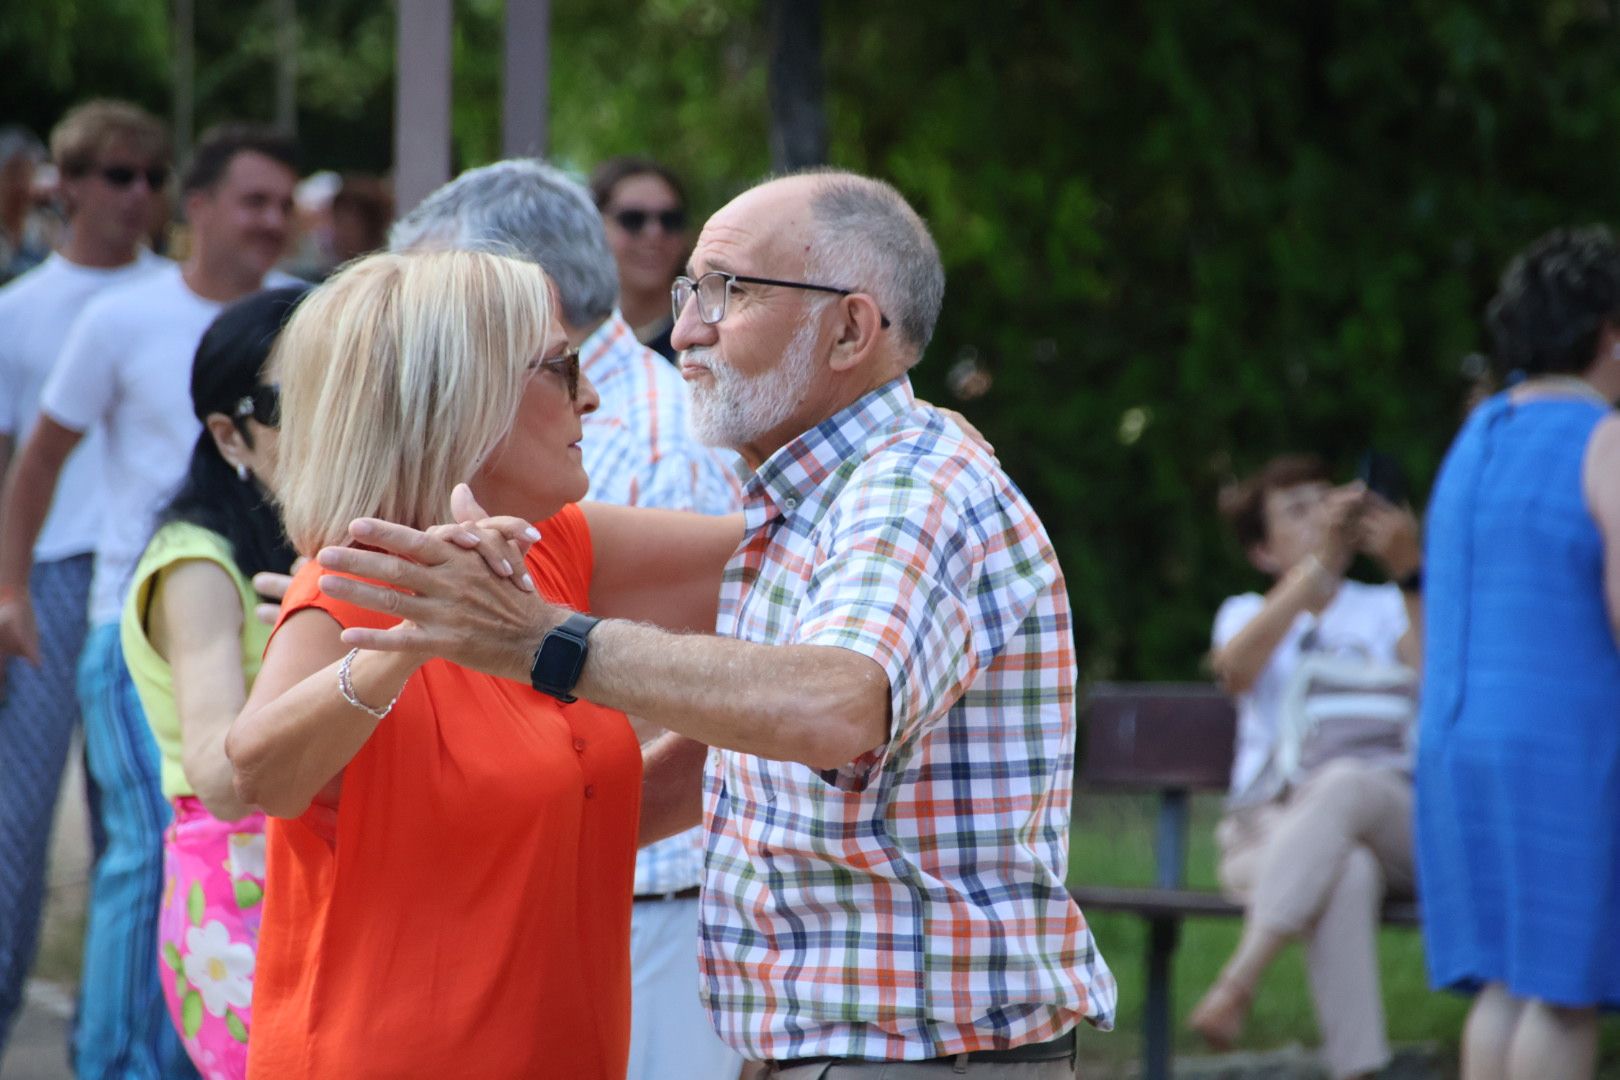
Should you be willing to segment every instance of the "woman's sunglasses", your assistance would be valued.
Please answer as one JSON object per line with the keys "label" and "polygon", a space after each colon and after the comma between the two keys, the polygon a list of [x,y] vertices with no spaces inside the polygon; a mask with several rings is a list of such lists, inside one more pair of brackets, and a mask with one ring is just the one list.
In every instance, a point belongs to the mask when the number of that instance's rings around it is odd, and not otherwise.
{"label": "woman's sunglasses", "polygon": [[662,231],[667,234],[679,232],[685,228],[687,217],[684,209],[675,208],[656,212],[642,209],[626,209],[614,212],[611,216],[616,223],[628,233],[639,234],[644,230],[650,221],[656,219]]}
{"label": "woman's sunglasses", "polygon": [[272,384],[260,384],[239,400],[233,414],[238,421],[251,417],[263,426],[274,428],[279,426],[279,386]]}
{"label": "woman's sunglasses", "polygon": [[563,379],[571,403],[577,401],[581,368],[579,349],[570,349],[560,355],[539,360],[539,366],[556,374]]}

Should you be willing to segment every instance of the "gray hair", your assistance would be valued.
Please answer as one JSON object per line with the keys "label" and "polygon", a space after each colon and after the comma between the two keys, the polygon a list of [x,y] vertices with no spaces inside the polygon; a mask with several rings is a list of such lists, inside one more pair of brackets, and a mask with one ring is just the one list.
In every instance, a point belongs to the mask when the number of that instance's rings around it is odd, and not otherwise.
{"label": "gray hair", "polygon": [[540,264],[555,283],[563,314],[571,327],[587,327],[610,315],[618,301],[618,272],[599,213],[586,189],[559,169],[534,159],[512,159],[469,170],[435,191],[390,229],[389,249],[396,252],[419,248],[500,251]]}
{"label": "gray hair", "polygon": [[911,364],[920,359],[933,334],[942,306],[946,278],[939,253],[926,224],[894,187],[878,180],[838,170],[813,173],[819,178],[819,190],[812,196],[813,234],[807,272],[814,282],[871,293],[913,353]]}
{"label": "gray hair", "polygon": [[0,165],[4,165],[16,156],[25,155],[35,164],[43,162],[46,156],[45,149],[41,142],[32,132],[18,125],[6,125],[0,128]]}

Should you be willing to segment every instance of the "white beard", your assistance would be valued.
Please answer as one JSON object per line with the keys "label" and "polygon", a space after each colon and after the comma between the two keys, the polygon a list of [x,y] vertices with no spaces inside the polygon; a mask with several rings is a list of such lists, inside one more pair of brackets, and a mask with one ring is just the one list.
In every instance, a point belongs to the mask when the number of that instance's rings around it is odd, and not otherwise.
{"label": "white beard", "polygon": [[816,373],[813,352],[817,335],[817,320],[805,315],[778,364],[755,376],[745,376],[719,359],[717,351],[709,348],[691,348],[682,355],[707,368],[713,379],[712,386],[698,381],[691,384],[692,411],[690,425],[694,436],[706,445],[738,450],[782,426],[802,404]]}

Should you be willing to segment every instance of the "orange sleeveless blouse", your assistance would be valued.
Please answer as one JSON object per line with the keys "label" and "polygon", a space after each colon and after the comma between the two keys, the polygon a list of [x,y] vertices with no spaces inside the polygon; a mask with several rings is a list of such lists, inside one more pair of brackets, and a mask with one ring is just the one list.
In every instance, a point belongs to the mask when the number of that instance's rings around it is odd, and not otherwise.
{"label": "orange sleeveless blouse", "polygon": [[[412,677],[392,711],[345,770],[337,811],[315,807],[299,819],[269,821],[267,881],[254,990],[248,1076],[264,1080],[310,1077],[557,1077],[622,1080],[627,1065],[629,1025],[629,926],[641,782],[641,752],[624,714],[582,701],[566,706],[523,685],[433,660]],[[586,610],[592,562],[588,525],[577,506],[538,525],[544,539],[530,550],[526,564],[542,597]],[[307,607],[325,611],[343,626],[390,626],[393,620],[322,595],[313,562],[297,576],[283,604],[282,620]]]}

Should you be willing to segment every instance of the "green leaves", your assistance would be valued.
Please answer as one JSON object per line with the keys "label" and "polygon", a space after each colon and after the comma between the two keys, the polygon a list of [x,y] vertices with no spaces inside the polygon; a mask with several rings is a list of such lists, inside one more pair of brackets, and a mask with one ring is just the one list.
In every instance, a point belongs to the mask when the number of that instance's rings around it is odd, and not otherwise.
{"label": "green leaves", "polygon": [[253,906],[261,901],[264,895],[263,888],[253,880],[242,879],[234,882],[234,889],[235,901],[238,907],[245,909]]}
{"label": "green leaves", "polygon": [[186,1038],[194,1038],[200,1029],[204,1015],[204,1007],[201,995],[196,989],[188,988],[185,993],[182,1002],[182,1029]]}
{"label": "green leaves", "polygon": [[183,974],[183,960],[176,946],[171,942],[164,942],[161,950],[164,963],[177,975]]}
{"label": "green leaves", "polygon": [[201,926],[206,910],[206,900],[202,886],[200,882],[194,880],[187,895],[187,912],[190,923],[195,926]]}
{"label": "green leaves", "polygon": [[225,1022],[227,1030],[233,1039],[245,1045],[248,1041],[248,1032],[243,1022],[234,1010],[226,1009]]}

